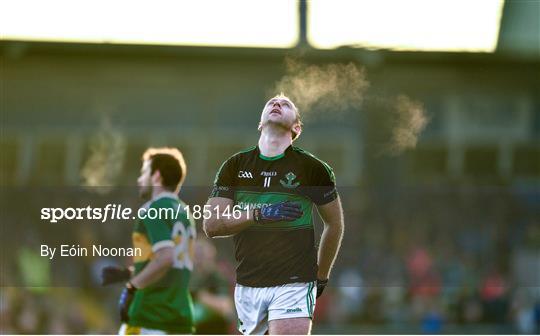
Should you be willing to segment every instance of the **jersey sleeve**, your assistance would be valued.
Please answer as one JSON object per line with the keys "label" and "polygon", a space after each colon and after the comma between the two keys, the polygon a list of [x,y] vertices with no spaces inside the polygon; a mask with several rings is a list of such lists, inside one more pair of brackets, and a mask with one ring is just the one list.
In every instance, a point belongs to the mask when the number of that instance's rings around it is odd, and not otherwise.
{"label": "jersey sleeve", "polygon": [[338,197],[335,181],[335,176],[333,170],[329,165],[322,161],[318,161],[313,168],[313,182],[312,186],[313,190],[310,192],[312,200],[315,204],[319,205],[323,205],[328,203],[334,200]]}
{"label": "jersey sleeve", "polygon": [[221,197],[228,198],[234,200],[235,186],[236,182],[235,165],[236,160],[234,156],[225,161],[222,165],[216,175],[214,182],[213,189],[210,197]]}
{"label": "jersey sleeve", "polygon": [[[154,219],[149,219],[147,216],[143,221],[147,234],[149,241],[152,246],[152,251],[155,252],[164,247],[174,247],[175,245],[172,239],[171,234],[172,230],[167,220],[167,219],[156,218]],[[151,205],[151,208],[160,208],[158,204],[155,203]]]}

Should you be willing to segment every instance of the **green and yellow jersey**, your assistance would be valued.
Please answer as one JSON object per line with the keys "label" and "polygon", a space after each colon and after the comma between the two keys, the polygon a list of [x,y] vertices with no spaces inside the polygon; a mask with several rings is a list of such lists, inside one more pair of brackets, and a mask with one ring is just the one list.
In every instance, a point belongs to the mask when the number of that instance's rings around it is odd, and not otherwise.
{"label": "green and yellow jersey", "polygon": [[[134,258],[135,274],[139,273],[152,259],[155,252],[164,247],[174,247],[176,258],[172,267],[160,280],[145,288],[137,291],[129,311],[129,325],[161,330],[173,333],[193,333],[193,305],[188,286],[193,266],[194,244],[196,233],[195,223],[184,210],[184,204],[174,193],[164,192],[145,204],[147,218],[138,220],[135,225],[132,237],[134,248],[140,248],[141,255]],[[167,216],[163,209],[168,209]],[[163,211],[158,217],[159,211]]]}

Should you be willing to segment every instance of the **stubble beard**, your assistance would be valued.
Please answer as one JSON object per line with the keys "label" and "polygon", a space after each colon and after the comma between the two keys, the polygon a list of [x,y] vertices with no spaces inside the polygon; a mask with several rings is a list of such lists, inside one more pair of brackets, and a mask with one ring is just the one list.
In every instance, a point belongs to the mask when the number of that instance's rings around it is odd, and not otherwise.
{"label": "stubble beard", "polygon": [[285,121],[279,120],[281,121],[277,121],[269,119],[262,125],[263,129],[266,126],[270,127],[273,130],[277,130],[281,131],[285,133],[287,132],[291,132],[293,124],[294,123],[290,123],[290,124]]}

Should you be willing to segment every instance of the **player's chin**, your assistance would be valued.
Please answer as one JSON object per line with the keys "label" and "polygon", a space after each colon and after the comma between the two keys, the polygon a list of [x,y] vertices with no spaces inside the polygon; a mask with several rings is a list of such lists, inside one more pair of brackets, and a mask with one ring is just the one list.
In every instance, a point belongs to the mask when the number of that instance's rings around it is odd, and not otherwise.
{"label": "player's chin", "polygon": [[282,128],[286,128],[288,129],[292,127],[291,122],[279,116],[279,118],[269,118],[266,122],[267,125],[278,126]]}
{"label": "player's chin", "polygon": [[284,115],[281,113],[272,113],[272,112],[267,115],[267,120],[280,120],[284,118]]}

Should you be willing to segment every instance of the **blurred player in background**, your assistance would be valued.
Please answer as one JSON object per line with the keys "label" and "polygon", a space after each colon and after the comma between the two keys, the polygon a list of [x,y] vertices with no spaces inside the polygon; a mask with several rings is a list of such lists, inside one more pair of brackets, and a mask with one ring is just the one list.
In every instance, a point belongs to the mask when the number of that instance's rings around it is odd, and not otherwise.
{"label": "blurred player in background", "polygon": [[[245,334],[310,334],[316,296],[320,296],[326,285],[343,236],[343,219],[341,203],[335,185],[334,173],[328,165],[311,154],[291,144],[302,133],[302,123],[297,109],[290,99],[281,94],[269,100],[264,107],[259,125],[260,137],[258,145],[232,156],[224,162],[217,174],[211,196],[207,204],[214,210],[212,216],[204,221],[205,232],[209,237],[229,236],[233,235],[237,262],[237,284],[235,290],[235,302],[238,318],[238,330]],[[324,228],[317,256],[312,216],[314,203],[324,223]],[[238,218],[227,215],[233,206],[240,206],[243,210]]]}
{"label": "blurred player in background", "polygon": [[127,268],[110,266],[103,269],[102,276],[104,285],[119,282],[127,281],[119,300],[119,307],[122,324],[119,334],[177,333],[193,333],[193,306],[188,286],[193,266],[193,246],[196,235],[195,224],[183,210],[185,204],[176,196],[186,176],[186,166],[181,152],[173,148],[149,148],[142,157],[143,162],[138,183],[140,194],[144,199],[151,199],[143,205],[143,209],[173,209],[175,215],[179,205],[181,210],[176,218],[168,218],[164,215],[154,219],[140,219],[136,222],[132,236],[134,248],[141,248],[142,255],[134,258],[134,268],[131,270]]}
{"label": "blurred player in background", "polygon": [[231,294],[232,275],[228,268],[223,264],[218,264],[216,247],[205,237],[197,238],[195,252],[195,261],[194,265],[196,269],[191,280],[190,286],[194,300],[194,318],[197,334],[229,334],[233,327],[234,311],[234,305]]}

